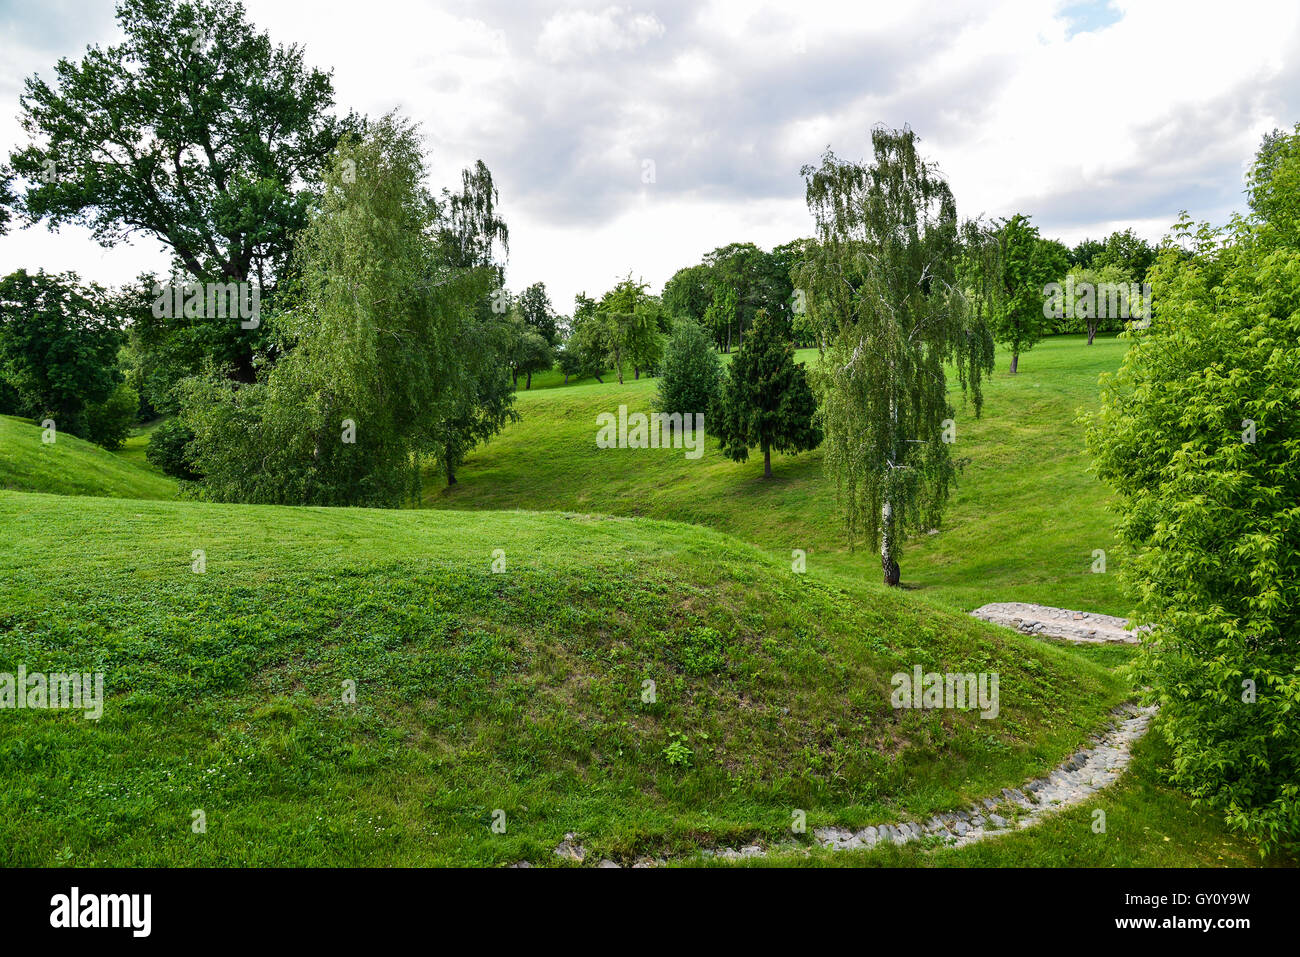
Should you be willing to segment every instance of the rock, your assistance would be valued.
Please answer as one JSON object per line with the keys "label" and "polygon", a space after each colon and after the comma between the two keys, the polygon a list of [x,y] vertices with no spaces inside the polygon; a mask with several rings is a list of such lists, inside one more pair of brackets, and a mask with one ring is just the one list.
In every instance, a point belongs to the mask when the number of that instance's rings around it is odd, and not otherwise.
{"label": "rock", "polygon": [[574,842],[574,835],[566,835],[566,840],[564,841],[554,849],[554,853],[559,857],[580,863],[585,859],[586,853],[582,845]]}
{"label": "rock", "polygon": [[597,869],[621,869],[621,865],[609,859],[603,859],[596,864]]}

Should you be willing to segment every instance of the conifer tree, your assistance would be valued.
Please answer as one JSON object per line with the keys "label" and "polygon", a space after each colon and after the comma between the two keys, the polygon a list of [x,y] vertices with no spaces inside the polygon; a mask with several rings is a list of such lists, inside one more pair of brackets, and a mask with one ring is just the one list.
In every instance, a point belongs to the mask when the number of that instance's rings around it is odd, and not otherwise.
{"label": "conifer tree", "polygon": [[749,448],[758,447],[763,451],[765,479],[772,477],[771,450],[791,453],[812,450],[821,443],[822,435],[815,421],[816,403],[803,364],[795,362],[793,344],[782,336],[778,323],[765,310],[759,309],[750,333],[733,357],[721,399],[708,429],[719,437],[723,453],[735,461],[747,461]]}

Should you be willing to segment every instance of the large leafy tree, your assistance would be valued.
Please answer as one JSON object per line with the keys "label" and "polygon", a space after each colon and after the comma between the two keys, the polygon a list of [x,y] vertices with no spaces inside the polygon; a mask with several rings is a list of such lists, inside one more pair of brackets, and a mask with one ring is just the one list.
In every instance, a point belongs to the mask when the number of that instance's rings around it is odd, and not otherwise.
{"label": "large leafy tree", "polygon": [[816,423],[816,402],[802,363],[795,362],[793,344],[783,335],[780,322],[760,308],[749,333],[732,360],[708,430],[718,436],[723,453],[735,461],[747,461],[750,448],[759,447],[763,453],[765,478],[772,478],[771,451],[794,453],[815,449],[821,442],[822,434]]}
{"label": "large leafy tree", "polygon": [[[155,237],[169,249],[183,269],[197,281],[256,281],[270,285],[282,276],[294,235],[306,225],[312,188],[344,131],[358,124],[332,118],[333,92],[329,74],[305,66],[301,48],[276,45],[247,21],[242,5],[234,0],[122,0],[116,11],[124,41],[106,48],[91,47],[80,62],[63,58],[54,66],[54,80],[30,77],[21,98],[23,127],[34,140],[11,156],[13,167],[29,184],[18,206],[30,221],[85,224],[104,245],[112,245],[137,232]],[[252,356],[266,338],[223,319],[209,319],[221,327],[198,340],[211,358],[231,366],[243,380],[252,380]]]}
{"label": "large leafy tree", "polygon": [[661,304],[648,294],[648,284],[632,278],[630,274],[603,295],[597,304],[580,295],[576,312],[574,345],[592,358],[600,356],[599,362],[615,369],[619,383],[623,384],[625,366],[632,365],[638,378],[641,371],[656,365],[662,350],[662,335],[659,329],[665,318]]}
{"label": "large leafy tree", "polygon": [[711,330],[715,340],[724,351],[730,352],[730,331],[737,315],[738,299],[736,292],[730,285],[719,281],[714,283],[710,300],[704,312],[702,321],[705,328]]}
{"label": "large leafy tree", "polygon": [[465,273],[475,277],[472,284],[462,287],[468,294],[480,293],[469,309],[458,315],[445,348],[455,361],[447,371],[455,379],[447,384],[448,401],[432,429],[433,455],[449,486],[456,483],[456,473],[470,452],[499,432],[509,422],[519,419],[514,407],[514,380],[511,355],[516,333],[509,311],[503,314],[493,308],[494,302],[509,309],[505,292],[503,255],[508,252],[508,227],[498,209],[500,197],[489,169],[481,160],[462,172],[460,191],[443,190],[436,212],[437,257],[453,278]]}
{"label": "large leafy tree", "polygon": [[540,335],[549,346],[553,347],[559,342],[559,332],[557,318],[543,282],[537,282],[524,289],[515,300],[523,321]]}
{"label": "large leafy tree", "polygon": [[520,419],[514,407],[514,381],[499,357],[508,353],[511,329],[504,323],[480,320],[476,317],[460,324],[448,346],[460,360],[460,384],[450,392],[449,400],[434,429],[433,451],[435,460],[450,486],[457,483],[456,473],[474,447],[489,441],[508,423]]}
{"label": "large leafy tree", "polygon": [[361,141],[345,141],[325,181],[321,205],[294,251],[302,284],[282,327],[294,346],[257,384],[241,385],[210,376],[194,383],[182,414],[196,436],[186,446],[205,495],[216,499],[282,503],[395,505],[419,492],[420,463],[446,443],[445,425],[459,413],[458,398],[473,379],[462,366],[460,332],[497,279],[487,267],[468,269],[449,259],[439,238],[437,204],[424,186],[425,167],[416,130],[402,119],[389,115],[371,126]]}
{"label": "large leafy tree", "polygon": [[1044,312],[1045,289],[1049,283],[1059,280],[1068,268],[1068,251],[1059,244],[1042,238],[1027,216],[1017,214],[1002,222],[998,234],[1001,249],[998,262],[1001,287],[997,308],[992,319],[993,337],[1011,350],[1010,373],[1016,374],[1021,353],[1032,349],[1046,332]]}
{"label": "large leafy tree", "polygon": [[52,419],[59,430],[83,437],[92,437],[90,413],[97,404],[105,402],[122,379],[117,369],[117,356],[123,337],[120,315],[112,301],[100,287],[83,285],[74,274],[29,273],[23,269],[0,279],[0,377],[17,396],[17,409],[37,420]]}
{"label": "large leafy tree", "polygon": [[1106,239],[1102,247],[1093,258],[1090,265],[1099,270],[1110,266],[1130,276],[1132,280],[1140,283],[1145,281],[1147,272],[1155,260],[1156,250],[1152,245],[1139,237],[1130,228],[1122,231],[1115,231]]}
{"label": "large leafy tree", "polygon": [[977,416],[982,405],[981,380],[992,369],[993,347],[987,323],[996,298],[996,245],[977,225],[960,223],[951,190],[936,168],[920,156],[913,131],[877,128],[872,134],[874,161],[869,165],[843,161],[828,151],[819,167],[804,167],[808,204],[817,225],[817,242],[807,247],[808,258],[796,269],[795,286],[806,291],[809,323],[823,352],[818,380],[827,469],[837,477],[851,540],[863,535],[879,546],[886,585],[899,584],[899,545],[907,534],[937,526],[956,470],[943,422],[953,417],[944,367],[954,368],[962,394],[971,396]]}
{"label": "large leafy tree", "polygon": [[675,317],[688,317],[698,323],[705,323],[705,312],[712,301],[714,284],[712,269],[703,263],[678,270],[664,285],[661,298],[670,316]]}
{"label": "large leafy tree", "polygon": [[1132,554],[1122,572],[1139,604],[1139,618],[1156,626],[1139,648],[1138,675],[1161,706],[1161,726],[1173,750],[1172,779],[1269,849],[1300,838],[1300,549],[1300,419],[1300,136],[1261,154],[1251,177],[1252,217],[1235,220],[1226,232],[1181,220],[1173,243],[1164,246],[1149,274],[1158,311],[1148,327],[1130,330],[1132,342],[1117,374],[1103,378],[1102,406],[1087,433],[1098,471],[1119,497],[1119,535]]}
{"label": "large leafy tree", "polygon": [[714,250],[704,256],[704,264],[710,268],[715,282],[729,288],[735,295],[735,310],[728,317],[728,322],[720,332],[719,344],[729,353],[733,345],[742,343],[746,331],[753,323],[758,310],[763,308],[781,324],[788,325],[789,294],[790,280],[788,270],[783,273],[778,260],[754,243],[730,243]]}

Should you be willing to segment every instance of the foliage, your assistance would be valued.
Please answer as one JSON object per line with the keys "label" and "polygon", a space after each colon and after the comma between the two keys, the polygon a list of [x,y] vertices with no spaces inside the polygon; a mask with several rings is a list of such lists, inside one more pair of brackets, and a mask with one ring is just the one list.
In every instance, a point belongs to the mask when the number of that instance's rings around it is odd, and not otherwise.
{"label": "foliage", "polygon": [[193,468],[188,445],[196,436],[179,418],[170,418],[158,425],[150,435],[145,454],[148,462],[168,476],[184,481],[196,481],[202,478]]}
{"label": "foliage", "polygon": [[106,291],[95,285],[84,286],[73,273],[49,274],[41,270],[33,275],[22,269],[0,279],[0,376],[12,389],[21,412],[37,420],[54,419],[59,430],[88,438],[87,407],[105,402],[121,380],[115,364],[122,335],[120,320]]}
{"label": "foliage", "polygon": [[1140,618],[1157,626],[1143,645],[1137,673],[1161,705],[1161,726],[1173,750],[1172,779],[1268,849],[1295,842],[1300,830],[1300,611],[1300,426],[1300,255],[1296,196],[1300,194],[1300,141],[1295,137],[1255,165],[1253,217],[1235,220],[1226,231],[1179,221],[1174,239],[1189,246],[1188,256],[1166,242],[1150,272],[1157,313],[1149,328],[1130,330],[1133,342],[1117,375],[1103,377],[1102,411],[1089,423],[1088,438],[1098,472],[1119,494],[1120,539],[1134,552],[1123,573],[1139,604]]}
{"label": "foliage", "polygon": [[254,502],[395,505],[418,492],[419,460],[444,444],[446,417],[456,413],[456,396],[471,383],[449,346],[498,277],[491,267],[462,269],[449,262],[437,228],[438,207],[423,185],[424,163],[415,128],[391,114],[371,126],[361,141],[346,140],[327,179],[319,211],[296,247],[302,286],[284,323],[294,348],[254,385],[228,384],[212,373],[188,383],[183,416],[196,435],[189,445],[205,498]]}
{"label": "foliage", "polygon": [[661,412],[688,414],[701,413],[707,417],[720,395],[722,376],[721,360],[701,326],[690,318],[681,318],[677,322],[664,350],[662,371],[658,389],[657,406]]}
{"label": "foliage", "polygon": [[[62,58],[54,67],[55,83],[29,77],[21,100],[23,128],[37,141],[12,154],[13,168],[31,184],[19,204],[29,221],[47,220],[52,228],[71,222],[86,226],[104,245],[113,245],[136,233],[149,234],[164,244],[187,273],[201,281],[252,280],[271,284],[284,272],[294,235],[304,227],[313,196],[306,184],[317,181],[342,133],[359,125],[354,117],[339,122],[328,114],[334,98],[329,74],[305,66],[302,48],[277,46],[246,20],[243,7],[233,0],[121,0],[116,13],[124,40],[107,48],[91,47],[80,62]],[[225,319],[207,318],[200,336],[209,351],[189,358],[191,372],[206,358],[230,366],[245,382],[253,379],[253,353],[267,343],[267,327],[251,332]]]}
{"label": "foliage", "polygon": [[823,355],[818,377],[822,424],[826,434],[826,467],[836,476],[851,541],[862,535],[881,548],[885,584],[898,583],[897,548],[909,533],[938,527],[956,471],[943,423],[953,417],[945,371],[954,367],[962,393],[971,395],[977,417],[982,407],[982,378],[992,368],[993,346],[987,323],[997,298],[995,245],[977,224],[959,224],[953,193],[935,167],[920,157],[914,132],[875,129],[872,134],[875,162],[868,167],[825,154],[820,168],[804,167],[808,205],[818,225],[818,240],[796,272],[795,286],[807,291],[808,319]]}
{"label": "foliage", "polygon": [[1043,337],[1045,330],[1044,308],[1045,287],[1063,276],[1068,265],[1068,254],[1063,246],[1042,238],[1027,216],[1017,214],[1003,221],[997,235],[1000,247],[998,279],[1001,283],[996,308],[991,317],[991,330],[995,340],[1006,345],[1011,352],[1010,373],[1017,373],[1020,354],[1033,348]]}
{"label": "foliage", "polygon": [[815,421],[817,406],[803,366],[795,362],[793,344],[781,334],[778,321],[760,309],[748,336],[731,361],[719,400],[708,423],[710,432],[718,436],[723,453],[735,461],[746,462],[749,449],[758,446],[763,452],[765,477],[771,478],[771,450],[794,453],[815,449],[822,442],[822,434]]}
{"label": "foliage", "polygon": [[529,323],[517,305],[505,325],[508,342],[506,349],[506,357],[511,369],[512,382],[517,386],[519,375],[526,376],[525,389],[531,388],[532,374],[550,369],[554,362],[554,353],[547,339],[533,324]]}
{"label": "foliage", "polygon": [[665,284],[662,293],[662,301],[671,317],[687,317],[706,326],[705,311],[712,301],[714,281],[711,268],[702,263],[678,270]]}
{"label": "foliage", "polygon": [[101,402],[88,404],[85,411],[86,419],[86,438],[111,451],[121,448],[136,421],[140,403],[139,395],[126,381],[118,383],[106,399]]}
{"label": "foliage", "polygon": [[548,346],[553,347],[559,342],[557,318],[543,282],[537,282],[528,287],[518,296],[516,303],[524,323],[540,334]]}

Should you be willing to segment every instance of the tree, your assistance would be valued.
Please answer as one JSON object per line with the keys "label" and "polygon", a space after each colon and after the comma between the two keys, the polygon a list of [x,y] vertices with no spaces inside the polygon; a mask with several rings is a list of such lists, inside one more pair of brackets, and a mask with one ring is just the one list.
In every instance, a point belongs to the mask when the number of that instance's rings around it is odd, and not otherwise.
{"label": "tree", "polygon": [[554,347],[559,342],[557,319],[543,282],[537,282],[526,288],[519,296],[516,301],[524,322],[542,336],[548,346]]}
{"label": "tree", "polygon": [[130,385],[123,381],[118,383],[105,400],[87,405],[85,410],[87,438],[110,451],[115,451],[121,448],[136,421],[140,403],[139,395]]}
{"label": "tree", "polygon": [[582,301],[586,296],[578,296],[582,314],[581,320],[575,312],[575,323],[581,322],[579,344],[583,348],[603,355],[603,361],[616,370],[619,383],[623,384],[625,363],[632,363],[638,379],[642,367],[657,363],[661,348],[659,327],[662,311],[647,293],[647,283],[633,280],[630,274],[602,296],[599,303],[588,310]]}
{"label": "tree", "polygon": [[[294,250],[301,284],[282,326],[294,346],[255,384],[233,383],[212,375],[190,381],[182,416],[196,436],[187,445],[205,497],[221,500],[295,504],[392,506],[418,496],[421,459],[436,454],[446,439],[445,424],[457,415],[459,393],[471,380],[455,350],[460,332],[498,278],[488,266],[466,269],[450,260],[438,239],[440,209],[424,186],[425,168],[417,130],[392,113],[371,126],[362,140],[345,140],[325,181],[320,207]],[[367,171],[352,180],[350,169]]]}
{"label": "tree", "polygon": [[1104,243],[1093,239],[1085,239],[1068,252],[1068,259],[1070,266],[1077,266],[1090,267],[1096,257],[1104,248]]}
{"label": "tree", "polygon": [[655,297],[648,297],[635,306],[630,326],[626,331],[628,357],[633,366],[634,378],[639,380],[641,373],[654,375],[662,361],[665,337],[663,332],[669,325],[668,317],[661,301]]}
{"label": "tree", "polygon": [[698,413],[708,416],[719,398],[722,379],[721,359],[701,326],[691,318],[681,318],[677,322],[664,350],[662,374],[658,389],[658,407],[661,412],[682,414],[685,422],[687,415]]}
{"label": "tree", "polygon": [[59,430],[82,437],[90,437],[87,407],[106,401],[122,379],[115,364],[123,335],[120,320],[106,291],[95,285],[84,286],[73,273],[49,274],[42,270],[33,275],[22,269],[0,279],[0,377],[13,389],[23,413],[37,420],[53,419]]}
{"label": "tree", "polygon": [[688,317],[698,323],[704,324],[706,310],[712,301],[714,281],[711,268],[702,264],[679,269],[665,284],[660,297],[669,315],[675,318]]}
{"label": "tree", "polygon": [[513,383],[517,389],[518,376],[522,375],[526,377],[526,390],[531,388],[531,378],[534,373],[549,370],[554,363],[554,355],[550,345],[540,332],[525,319],[520,310],[516,308],[512,313],[508,322],[508,340],[507,355]]}
{"label": "tree", "polygon": [[12,190],[13,172],[6,166],[0,164],[0,236],[5,235],[12,217],[12,209],[16,202],[16,197]]}
{"label": "tree", "polygon": [[462,172],[460,193],[454,194],[444,188],[437,212],[438,255],[454,270],[477,275],[480,288],[489,291],[460,314],[447,343],[457,381],[448,384],[449,401],[432,429],[434,457],[450,485],[456,484],[456,473],[470,452],[519,417],[513,408],[515,383],[511,353],[515,330],[508,322],[509,312],[501,315],[492,304],[511,309],[503,284],[504,268],[497,255],[498,244],[508,253],[508,226],[498,212],[499,195],[489,169],[481,160]]}
{"label": "tree", "polygon": [[476,320],[463,326],[450,346],[462,360],[463,383],[453,391],[449,407],[443,414],[434,430],[434,457],[446,478],[448,487],[457,483],[456,474],[470,452],[480,444],[485,444],[508,423],[520,420],[514,407],[514,382],[499,357],[508,353],[507,339],[511,334],[505,323]]}
{"label": "tree", "polygon": [[945,366],[954,366],[962,394],[972,397],[976,416],[982,408],[981,380],[992,369],[993,347],[987,321],[996,300],[996,242],[974,223],[960,224],[953,195],[937,168],[921,159],[912,130],[873,129],[874,163],[869,166],[843,161],[827,151],[820,167],[804,166],[808,204],[817,224],[817,241],[796,273],[795,285],[807,291],[808,318],[823,354],[818,379],[827,468],[836,476],[851,541],[864,533],[880,551],[885,584],[899,584],[899,547],[907,534],[938,526],[956,470],[947,440],[954,413],[949,402]]}
{"label": "tree", "polygon": [[999,258],[1001,290],[998,299],[998,307],[991,320],[994,339],[1008,346],[1012,354],[1010,372],[1016,375],[1020,353],[1029,350],[1044,336],[1044,303],[1047,285],[1064,274],[1068,263],[1064,246],[1041,239],[1036,227],[1032,226],[1027,216],[1018,214],[1003,221],[998,233],[1000,248]]}
{"label": "tree", "polygon": [[581,378],[590,375],[603,384],[602,374],[608,368],[607,359],[609,351],[607,326],[598,310],[598,304],[583,292],[576,295],[574,314],[568,336],[558,360],[567,379],[571,375]]}
{"label": "tree", "polygon": [[1150,271],[1153,297],[1160,307],[1152,323],[1126,333],[1132,340],[1117,374],[1102,377],[1102,406],[1086,431],[1097,472],[1118,494],[1119,537],[1131,555],[1120,571],[1138,605],[1138,620],[1155,626],[1139,646],[1135,675],[1161,707],[1160,727],[1172,748],[1171,779],[1267,850],[1295,842],[1300,832],[1300,584],[1300,423],[1295,416],[1300,378],[1300,239],[1295,212],[1300,191],[1299,135],[1258,160],[1250,177],[1253,213],[1222,230],[1181,220]]}
{"label": "tree", "polygon": [[151,432],[145,454],[147,460],[165,474],[182,481],[193,482],[203,477],[194,471],[188,445],[196,436],[179,418],[173,417],[162,422]]}
{"label": "tree", "polygon": [[1114,231],[1106,240],[1101,250],[1094,256],[1090,265],[1099,270],[1111,266],[1130,277],[1131,281],[1144,282],[1148,270],[1154,261],[1156,253],[1154,247],[1136,235],[1131,228],[1123,231]]}
{"label": "tree", "polygon": [[780,323],[760,308],[750,332],[732,359],[710,429],[720,439],[721,451],[734,461],[746,462],[749,449],[756,446],[762,449],[764,461],[764,478],[772,478],[771,450],[794,453],[815,449],[822,442],[822,434],[815,421],[816,403],[802,363],[795,363],[793,344],[781,334]]}
{"label": "tree", "polygon": [[718,281],[713,288],[710,302],[704,312],[703,325],[712,332],[715,340],[722,347],[724,352],[730,353],[730,330],[737,314],[737,297],[733,288]]}
{"label": "tree", "polygon": [[1126,317],[1138,318],[1137,312],[1145,308],[1145,300],[1135,301],[1131,295],[1130,275],[1115,265],[1107,264],[1100,268],[1072,267],[1061,282],[1061,289],[1058,295],[1049,297],[1048,306],[1052,309],[1058,332],[1086,331],[1088,346],[1092,345],[1097,331],[1120,329]]}
{"label": "tree", "polygon": [[[274,281],[284,270],[295,234],[304,227],[313,193],[305,184],[316,181],[343,133],[358,126],[356,118],[332,119],[333,94],[330,74],[305,67],[301,48],[276,46],[246,20],[243,7],[234,0],[122,0],[116,11],[124,41],[106,48],[90,47],[81,62],[58,60],[53,85],[38,77],[28,78],[21,100],[23,129],[41,140],[11,154],[12,166],[30,184],[18,207],[31,222],[47,220],[52,229],[69,222],[85,225],[102,244],[110,247],[137,232],[159,239],[197,281]],[[230,365],[243,382],[253,380],[253,353],[268,340],[267,329],[254,334],[224,319],[208,319],[217,326],[205,340],[215,362]]]}

